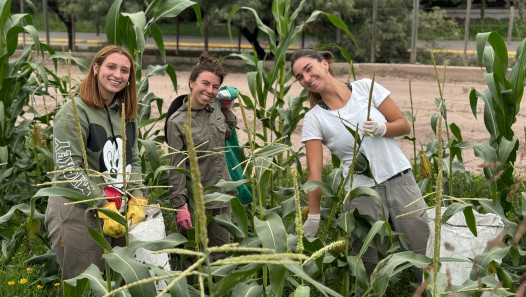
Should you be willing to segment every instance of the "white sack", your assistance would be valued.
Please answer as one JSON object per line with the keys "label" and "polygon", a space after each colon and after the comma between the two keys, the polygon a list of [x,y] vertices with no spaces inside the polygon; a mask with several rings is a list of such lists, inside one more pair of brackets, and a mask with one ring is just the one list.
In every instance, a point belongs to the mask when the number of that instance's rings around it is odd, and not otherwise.
{"label": "white sack", "polygon": [[[166,236],[164,221],[159,204],[148,205],[146,209],[146,217],[144,221],[130,227],[129,230],[129,239],[130,243],[136,241],[142,241],[146,242],[164,239]],[[153,264],[170,272],[169,258],[167,253],[154,254],[150,251],[143,248],[138,248],[135,254],[136,260],[143,263]],[[162,290],[166,287],[165,281],[161,281],[155,284],[158,292]],[[151,272],[152,276],[155,275]]]}
{"label": "white sack", "polygon": [[[463,212],[458,212],[449,219],[446,223],[441,226],[441,237],[440,257],[449,257],[463,259],[472,259],[477,255],[483,253],[487,245],[488,241],[492,240],[498,236],[504,228],[504,224],[499,216],[491,213],[487,214],[481,214],[473,210],[474,215],[477,227],[477,238],[472,234],[468,227]],[[459,285],[465,282],[469,277],[472,267],[472,263],[466,262],[443,262],[439,272],[444,273],[448,267],[451,274],[451,282],[455,285]],[[435,226],[435,208],[428,210],[428,223],[430,230],[430,235],[427,243],[426,254],[427,257],[433,258],[434,254]],[[445,248],[447,243],[455,249],[453,251]],[[442,207],[442,215],[447,208]]]}

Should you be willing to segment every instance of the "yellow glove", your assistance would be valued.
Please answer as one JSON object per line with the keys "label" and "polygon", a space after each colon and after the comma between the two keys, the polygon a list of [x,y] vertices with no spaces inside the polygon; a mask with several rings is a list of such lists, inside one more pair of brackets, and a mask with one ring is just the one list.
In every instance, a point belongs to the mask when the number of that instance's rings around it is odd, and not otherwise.
{"label": "yellow glove", "polygon": [[146,206],[148,202],[148,199],[143,197],[134,197],[129,200],[129,202],[127,212],[127,219],[130,220],[131,218],[131,222],[130,226],[141,222],[144,221],[145,217],[145,212]]}
{"label": "yellow glove", "polygon": [[[125,235],[126,230],[125,226],[122,225],[117,222],[105,214],[99,211],[98,213],[100,218],[103,220],[103,233],[104,233],[111,236],[115,238],[117,238],[121,237]],[[116,207],[115,202],[111,202],[106,205],[102,208],[110,210],[120,215]]]}

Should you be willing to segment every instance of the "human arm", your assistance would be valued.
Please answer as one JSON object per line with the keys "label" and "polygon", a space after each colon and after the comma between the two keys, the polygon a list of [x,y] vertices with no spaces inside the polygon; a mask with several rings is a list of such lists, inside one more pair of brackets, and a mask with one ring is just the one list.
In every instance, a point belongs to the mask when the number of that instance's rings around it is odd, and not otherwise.
{"label": "human arm", "polygon": [[[306,150],[307,163],[309,171],[308,176],[308,181],[321,181],[323,164],[323,158],[322,141],[318,139],[313,139],[305,142]],[[309,214],[319,214],[320,212],[321,189],[318,187],[314,190],[308,192],[308,196]]]}
{"label": "human arm", "polygon": [[[53,129],[53,159],[56,172],[53,180],[57,182],[56,186],[68,188],[72,189],[92,198],[108,196],[104,192],[105,186],[99,186],[98,184],[103,183],[103,178],[96,176],[90,176],[86,172],[81,142],[86,145],[89,133],[88,122],[86,119],[86,114],[81,108],[77,108],[79,117],[79,124],[81,132],[81,138],[79,138],[72,109],[71,102],[67,102],[61,109],[55,118]],[[85,147],[88,160],[88,166],[91,168],[98,168],[92,164],[98,164],[98,160],[91,160],[94,158]],[[107,202],[103,200],[98,200],[95,202],[97,207],[103,207]],[[77,100],[82,100],[78,97]]]}
{"label": "human arm", "polygon": [[[170,160],[170,165],[176,167],[183,169],[187,169],[186,155],[183,150],[186,150],[186,142],[183,136],[184,136],[179,126],[171,119],[167,124],[167,142],[169,146]],[[178,208],[187,203],[187,196],[188,194],[186,186],[186,174],[172,170],[171,169],[169,176],[169,180],[170,186],[169,191],[170,201],[173,208]]]}
{"label": "human arm", "polygon": [[[386,119],[385,123],[378,122],[374,120],[370,119],[364,122],[364,133],[374,136],[395,137],[408,134],[410,131],[410,127],[409,123],[399,108],[391,97],[387,96],[377,108],[382,114]],[[386,127],[382,127],[383,124]]]}
{"label": "human arm", "polygon": [[[186,181],[186,175],[182,173],[172,170],[169,178],[171,187],[169,188],[170,200],[172,206],[178,210],[176,213],[176,219],[177,225],[184,229],[188,229],[192,227],[191,216],[188,207]],[[187,169],[187,162],[183,159],[187,156],[183,152],[186,147],[186,142],[183,138],[183,134],[179,128],[175,121],[167,121],[167,141],[169,146],[169,150],[171,154],[170,159],[170,165],[178,168]]]}
{"label": "human arm", "polygon": [[132,150],[131,154],[132,158],[131,162],[132,166],[131,170],[132,174],[127,177],[127,180],[131,182],[127,186],[133,197],[145,197],[142,188],[144,187],[143,180],[142,170],[141,165],[141,161],[138,149],[138,130],[137,126],[135,122],[129,122],[126,126],[127,133],[127,137],[130,137],[129,141],[132,141]]}
{"label": "human arm", "polygon": [[216,98],[220,103],[221,107],[221,111],[225,117],[225,122],[227,126],[225,137],[226,140],[230,139],[233,133],[234,128],[237,123],[236,115],[232,112],[231,108],[234,102],[238,97],[239,91],[235,88],[227,86],[220,87],[220,89]]}
{"label": "human arm", "polygon": [[[318,139],[305,141],[308,168],[309,168],[308,180],[321,181],[322,170],[323,166],[323,160],[322,141]],[[309,212],[308,217],[303,226],[304,233],[307,238],[314,238],[319,228],[320,216],[321,189],[318,187],[308,193],[308,200]]]}
{"label": "human arm", "polygon": [[131,171],[132,173],[128,178],[129,182],[127,185],[132,197],[128,201],[127,214],[127,219],[132,221],[130,225],[134,225],[145,220],[145,212],[148,201],[148,199],[144,197],[143,190],[140,188],[144,187],[142,180],[141,162],[138,150],[138,130],[135,122],[129,122],[126,126],[127,141],[132,141],[132,167]]}

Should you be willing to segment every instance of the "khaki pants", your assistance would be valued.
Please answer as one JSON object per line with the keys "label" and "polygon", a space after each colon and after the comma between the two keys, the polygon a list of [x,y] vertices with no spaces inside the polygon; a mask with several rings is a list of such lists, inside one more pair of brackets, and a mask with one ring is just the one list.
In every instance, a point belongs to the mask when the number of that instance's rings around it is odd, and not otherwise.
{"label": "khaki pants", "polygon": [[[407,207],[406,206],[421,197],[421,192],[410,169],[407,173],[402,173],[400,177],[395,177],[378,185],[376,189],[379,194],[382,203],[384,207],[386,217],[384,219],[381,205],[375,200],[370,197],[358,197],[352,200],[350,207],[350,211],[357,209],[360,214],[369,216],[375,220],[385,220],[390,223],[393,230],[404,234],[410,243],[410,249],[416,253],[425,255],[426,247],[429,234],[429,229],[427,221],[427,205],[423,199]],[[369,274],[378,262],[378,258],[377,249],[369,248],[362,258]],[[358,251],[361,249],[362,242],[355,240],[353,242],[353,250]],[[397,218],[398,215],[404,214],[421,209],[419,211],[410,215]],[[381,250],[381,245],[380,240],[376,240],[377,247]],[[344,207],[344,211],[348,211],[349,207],[348,202]],[[422,276],[417,275],[417,278]]]}
{"label": "khaki pants", "polygon": [[[215,246],[219,246],[230,243],[230,232],[224,228],[218,225],[216,221],[212,221],[207,224],[207,232],[209,241],[208,244],[209,247]],[[210,215],[214,217],[218,215],[226,213],[231,218],[231,208],[228,204],[228,206],[219,208],[205,208],[205,214]],[[178,268],[183,270],[191,266],[195,262],[195,258],[191,257],[180,257],[185,259],[183,264]],[[212,257],[213,261],[221,259],[226,258],[227,254],[224,252],[214,253],[213,252]],[[183,234],[184,236],[188,238],[187,230],[180,228],[178,228],[179,233]],[[188,203],[188,209],[193,219],[194,217],[194,210]]]}
{"label": "khaki pants", "polygon": [[[98,222],[92,210],[85,215],[86,208],[74,205],[63,205],[72,201],[68,199],[57,196],[49,197],[46,210],[44,224],[48,231],[51,242],[62,271],[61,281],[63,281],[77,276],[87,269],[91,264],[95,264],[100,271],[104,271],[103,249],[92,239],[87,230],[86,224],[95,230],[99,230]],[[116,239],[109,236],[105,235],[106,240],[113,246],[125,246],[125,237]]]}

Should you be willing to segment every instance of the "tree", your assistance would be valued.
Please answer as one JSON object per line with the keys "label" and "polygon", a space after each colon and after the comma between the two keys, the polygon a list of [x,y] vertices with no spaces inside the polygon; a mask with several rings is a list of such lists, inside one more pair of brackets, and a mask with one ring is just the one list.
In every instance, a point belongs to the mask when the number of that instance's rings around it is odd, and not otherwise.
{"label": "tree", "polygon": [[[258,41],[259,29],[256,23],[253,15],[249,12],[241,9],[232,16],[232,23],[240,32],[253,46],[259,59],[270,58]],[[254,9],[258,12],[258,15],[262,22],[272,28],[272,15],[271,11],[272,5],[272,0],[236,0],[233,6],[242,7],[250,7]]]}
{"label": "tree", "polygon": [[[48,0],[48,8],[57,14],[58,18],[64,23],[67,29],[68,37],[68,49],[73,50],[74,30],[74,22],[80,20],[87,20],[94,21],[98,28],[99,24],[103,25],[104,20],[107,12],[112,3],[111,1],[87,0]],[[143,10],[146,8],[141,0],[127,0],[124,7],[132,11]]]}
{"label": "tree", "polygon": [[[237,7],[250,7],[256,10],[262,22],[271,27],[272,19],[271,9],[272,5],[272,0],[225,0],[221,1],[203,0],[197,0],[202,9],[205,39],[207,35],[207,28],[218,24],[227,22],[230,12]],[[238,29],[241,34],[251,43],[255,50],[259,59],[264,59],[267,55],[267,54],[261,45],[258,39],[259,29],[256,24],[254,17],[250,12],[243,10],[239,10],[231,17],[231,24]]]}
{"label": "tree", "polygon": [[[356,0],[352,1],[344,0],[327,1],[323,0],[315,0],[307,2],[304,12],[308,14],[313,10],[322,10],[339,16],[348,27],[356,40],[358,47],[355,46],[353,41],[342,34],[341,39],[335,30],[329,25],[327,20],[322,18],[314,25],[309,27],[310,33],[317,37],[321,44],[336,44],[344,48],[352,57],[354,61],[359,62],[369,61],[371,53],[372,19],[372,0]],[[412,11],[413,0],[386,0],[378,1],[377,18],[376,44],[375,51],[376,62],[407,62],[409,58],[408,48],[410,48]]]}

